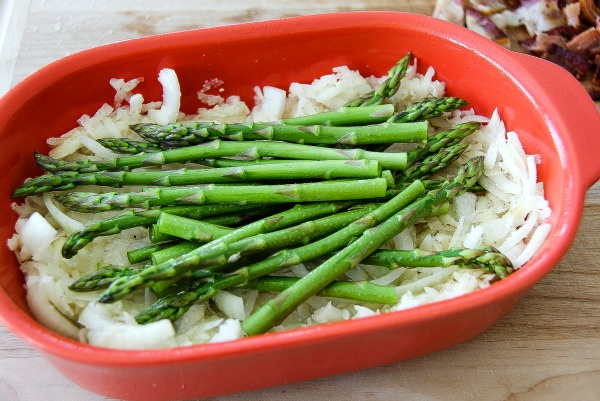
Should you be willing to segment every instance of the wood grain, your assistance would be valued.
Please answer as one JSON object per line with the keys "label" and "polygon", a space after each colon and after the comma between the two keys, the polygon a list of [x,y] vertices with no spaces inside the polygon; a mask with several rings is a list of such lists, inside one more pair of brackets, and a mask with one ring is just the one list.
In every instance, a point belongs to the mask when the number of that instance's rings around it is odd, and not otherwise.
{"label": "wood grain", "polygon": [[[215,400],[388,400],[404,399],[418,401],[482,400],[495,401],[557,401],[561,400],[600,401],[600,251],[597,232],[600,226],[600,183],[587,192],[585,209],[579,232],[570,250],[559,265],[529,292],[514,309],[497,324],[476,338],[447,350],[405,362],[347,374],[235,395],[211,398]],[[101,44],[158,33],[289,16],[339,11],[368,10],[396,10],[430,14],[435,0],[390,1],[328,0],[284,0],[277,2],[250,0],[242,2],[223,1],[152,0],[148,1],[92,0],[15,0],[11,3],[13,15],[22,17],[11,20],[11,32],[0,52],[0,80],[15,84],[44,65],[68,54]],[[0,325],[0,401],[72,400],[87,401],[110,400],[79,388],[67,380],[27,345]]]}

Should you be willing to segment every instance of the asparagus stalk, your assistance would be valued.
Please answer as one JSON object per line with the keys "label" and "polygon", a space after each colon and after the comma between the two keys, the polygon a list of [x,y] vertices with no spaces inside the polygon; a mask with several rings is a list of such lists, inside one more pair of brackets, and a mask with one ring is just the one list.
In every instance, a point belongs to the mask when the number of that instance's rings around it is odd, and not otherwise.
{"label": "asparagus stalk", "polygon": [[[349,300],[368,303],[381,304],[396,304],[399,300],[394,288],[395,287],[379,285],[366,281],[353,282],[343,281],[334,281],[324,288],[318,295],[325,297],[339,298]],[[293,277],[272,276],[268,276],[252,280],[241,288],[245,288],[268,292],[282,292],[301,279]]]}
{"label": "asparagus stalk", "polygon": [[[365,205],[359,209],[337,214],[301,224],[290,229],[285,229],[264,234],[260,234],[235,242],[227,247],[218,249],[217,254],[219,258],[215,261],[216,256],[208,251],[204,253],[205,263],[210,266],[221,265],[230,255],[246,252],[253,252],[276,248],[281,248],[296,244],[309,242],[313,239],[341,229],[374,209],[376,205]],[[133,251],[141,256],[131,263],[141,262],[148,259],[148,253],[152,252],[149,258],[154,265],[182,256],[199,248],[201,244],[191,241],[184,241],[168,247],[156,245]],[[88,279],[95,283],[99,274],[103,280],[99,283],[106,288],[110,283],[107,277],[128,277],[134,274],[119,266],[116,272],[110,272],[110,266],[101,269],[100,273],[94,273],[78,280],[77,285],[90,291],[100,289],[97,285],[87,283]],[[299,250],[300,255],[306,252],[306,260],[318,257],[327,252],[331,251],[331,245],[321,246],[317,243],[317,247],[309,245],[305,247],[307,251]],[[340,244],[349,239],[359,231],[355,229],[342,237],[338,234],[336,238]],[[215,273],[215,268],[199,272],[201,277],[207,277]],[[277,269],[280,269],[281,258],[275,258]],[[266,261],[268,266],[272,266],[271,259]],[[320,248],[318,252],[313,252],[312,248]],[[287,258],[287,262],[295,260],[294,258]],[[265,263],[260,264],[264,270]],[[192,275],[192,279],[198,278]],[[240,282],[246,282],[245,278]]]}
{"label": "asparagus stalk", "polygon": [[238,167],[256,164],[283,164],[304,163],[304,160],[276,159],[265,159],[245,160],[226,158],[217,158],[213,159],[204,159],[194,162],[201,165],[208,166],[217,168],[230,167]]}
{"label": "asparagus stalk", "polygon": [[477,158],[471,160],[465,165],[460,168],[455,178],[438,190],[432,191],[425,196],[400,211],[375,228],[366,230],[359,238],[314,269],[306,276],[264,304],[247,318],[242,324],[242,328],[249,336],[265,332],[281,321],[299,305],[313,295],[317,293],[332,282],[343,273],[355,267],[364,259],[379,248],[384,242],[418,220],[429,215],[435,207],[440,206],[462,192],[477,181],[483,173],[483,158]]}
{"label": "asparagus stalk", "polygon": [[[202,278],[220,270],[221,266],[228,264],[231,258],[238,258],[242,255],[252,254],[268,250],[288,247],[306,243],[340,229],[365,215],[376,207],[376,205],[367,205],[358,209],[348,211],[306,222],[296,226],[272,232],[255,235],[227,245],[218,249],[208,250],[203,253],[201,265],[207,265],[211,267],[204,272],[200,272]],[[177,253],[187,248],[191,252],[199,247],[183,246],[171,250],[172,255],[178,257]],[[157,292],[161,292],[159,287]]]}
{"label": "asparagus stalk", "polygon": [[270,180],[311,179],[362,178],[377,178],[381,172],[379,162],[372,160],[325,160],[323,161],[297,161],[293,163],[261,164],[247,164],[236,167],[205,169],[188,169],[153,171],[103,171],[88,173],[81,173],[74,171],[66,171],[53,174],[45,174],[27,181],[13,192],[13,197],[19,197],[42,193],[58,189],[65,190],[74,188],[80,185],[93,185],[113,187],[133,185],[181,186],[216,183],[242,182]]}
{"label": "asparagus stalk", "polygon": [[[204,230],[204,223],[209,223],[213,225],[236,225],[243,222],[250,221],[255,221],[257,218],[271,215],[282,209],[279,207],[266,209],[250,210],[240,214],[234,215],[226,215],[207,217],[200,222],[196,223],[197,219],[192,219],[169,214],[174,219],[183,219],[180,223],[184,224],[179,232],[175,226],[165,230],[164,224],[161,230],[159,223],[161,216],[166,213],[161,213],[158,220],[153,224],[149,226],[149,239],[154,244],[176,240],[183,237],[190,237],[187,239],[192,239],[197,242],[208,242],[210,239],[210,234]],[[233,231],[230,228],[222,227],[220,231],[224,232]]]}
{"label": "asparagus stalk", "polygon": [[261,207],[257,205],[188,205],[186,206],[174,206],[157,209],[136,212],[132,211],[128,211],[109,219],[92,223],[77,231],[70,235],[62,247],[62,255],[66,258],[72,258],[81,249],[96,238],[100,236],[105,236],[117,234],[124,230],[129,228],[150,226],[156,222],[162,210],[169,213],[196,219],[201,219],[210,216],[220,215],[230,213]]}
{"label": "asparagus stalk", "polygon": [[179,216],[163,212],[161,212],[157,221],[156,226],[158,231],[164,234],[184,239],[200,242],[209,242],[216,238],[221,237],[233,231],[233,229],[215,225],[202,221]]}
{"label": "asparagus stalk", "polygon": [[[215,159],[205,159],[196,161],[195,163],[200,164],[206,166],[218,168],[229,167],[240,167],[257,164],[267,164],[271,165],[276,164],[297,164],[306,162],[301,160],[277,159],[264,159],[248,160],[244,160],[225,158],[219,158]],[[349,162],[353,163],[358,161],[350,161]]]}
{"label": "asparagus stalk", "polygon": [[[192,251],[203,245],[199,242],[195,241],[171,241],[159,244],[155,244],[127,252],[127,257],[130,263],[138,263],[150,260],[151,264],[154,265],[176,258]],[[80,292],[93,291],[104,289],[110,285],[113,281],[120,277],[130,277],[141,269],[127,266],[121,266],[109,265],[101,268],[95,272],[82,277],[69,286],[71,290]],[[159,293],[163,287],[167,287],[178,281],[175,280],[164,280],[153,285],[164,284],[155,290]],[[327,230],[335,230],[339,226],[335,225],[329,227],[330,221],[324,221],[318,229]],[[209,277],[215,273],[206,271],[192,276],[193,280]],[[278,232],[273,232],[272,240],[267,237],[264,247],[268,248],[268,243],[277,244]],[[253,237],[256,241],[260,241],[262,237],[259,235]],[[242,242],[237,248],[243,248],[247,242]],[[338,224],[344,224],[346,220],[342,217]],[[311,237],[306,237],[297,241],[306,241]],[[221,258],[217,263],[223,263],[225,259]],[[297,240],[293,238],[291,241]]]}
{"label": "asparagus stalk", "polygon": [[[127,252],[127,258],[131,264],[135,264],[146,261],[150,259],[152,254],[160,251],[166,249],[171,248],[178,245],[179,241],[175,240],[175,241],[164,242],[159,244],[151,244],[151,245],[136,249]],[[195,245],[199,246],[200,244]]]}
{"label": "asparagus stalk", "polygon": [[445,112],[452,111],[467,105],[465,100],[455,97],[443,97],[441,98],[431,98],[422,100],[409,105],[404,110],[394,114],[388,121],[398,123],[405,122],[421,121],[433,118],[441,115]]}
{"label": "asparagus stalk", "polygon": [[459,158],[470,145],[466,142],[462,142],[442,149],[437,153],[431,154],[421,161],[413,164],[400,174],[396,181],[396,185],[400,185],[412,182],[416,179],[421,179],[431,174],[433,174],[443,169]]}
{"label": "asparagus stalk", "polygon": [[[244,285],[255,279],[294,265],[316,259],[336,251],[350,241],[359,236],[366,230],[379,224],[391,216],[398,210],[408,205],[424,193],[424,189],[420,181],[415,181],[408,188],[380,207],[336,232],[326,237],[300,247],[289,249],[284,249],[261,261],[254,263],[222,276],[215,278],[213,282],[205,283],[199,282],[191,283],[189,287],[176,294],[165,296],[135,317],[139,323],[145,323],[166,318],[175,320],[186,312],[193,303],[208,300],[221,289],[225,289],[233,286]],[[208,274],[213,271],[196,270],[194,274]]]}
{"label": "asparagus stalk", "polygon": [[303,126],[275,123],[252,123],[222,124],[203,122],[187,122],[164,125],[148,124],[137,124],[129,127],[148,141],[162,147],[179,147],[195,145],[216,139],[226,139],[239,141],[264,140],[269,140],[307,144],[360,146],[358,145],[423,141],[427,138],[428,122],[394,123],[382,123],[374,125],[356,126],[333,126],[319,125]]}
{"label": "asparagus stalk", "polygon": [[[193,241],[183,241],[175,245],[153,252],[150,256],[150,260],[151,264],[158,264],[166,261],[170,259],[174,259],[192,251],[202,245]],[[228,261],[226,265],[220,265],[219,270],[233,268],[240,264],[247,264],[256,259],[265,259],[259,256],[260,252],[259,253],[246,256],[243,261],[238,259],[234,261]],[[164,281],[153,284],[153,290],[161,288],[158,287],[165,287]]]}
{"label": "asparagus stalk", "polygon": [[347,104],[346,107],[361,107],[379,104],[384,100],[392,97],[399,89],[401,81],[404,77],[411,59],[411,53],[409,52],[406,56],[399,60],[393,68],[389,70],[388,75],[384,82],[372,93],[364,97],[359,98]]}
{"label": "asparagus stalk", "polygon": [[[389,121],[407,122],[410,121],[425,121],[431,118],[439,116],[444,112],[453,110],[466,105],[466,102],[458,98],[436,98],[432,99],[427,99],[408,105],[404,111],[395,114]],[[471,122],[457,125],[446,131],[442,131],[435,135],[429,138],[425,145],[418,147],[407,154],[407,167],[419,160],[435,152],[445,146],[450,146],[457,143],[463,138],[467,136],[480,126],[478,122]],[[377,145],[368,148],[372,151],[384,151],[387,145]]]}
{"label": "asparagus stalk", "polygon": [[[249,159],[256,159],[262,157],[268,157],[310,160],[359,160],[363,159],[379,161],[384,169],[403,170],[406,164],[406,153],[393,153],[371,152],[360,149],[338,149],[282,142],[268,141],[228,142],[218,140],[209,142],[198,145],[161,151],[154,153],[132,156],[124,156],[109,160],[94,161],[90,160],[66,161],[56,159],[37,153],[35,155],[36,162],[40,168],[48,172],[69,171],[90,172],[120,170],[128,170],[139,167],[163,165],[170,163],[180,163],[216,157],[239,157]],[[358,110],[363,108],[354,108]]]}
{"label": "asparagus stalk", "polygon": [[145,285],[156,281],[169,279],[180,276],[191,270],[207,259],[206,254],[217,250],[227,249],[228,245],[241,240],[258,234],[280,230],[316,218],[333,214],[348,207],[351,204],[335,203],[316,203],[304,205],[299,204],[288,210],[243,226],[224,236],[208,243],[181,257],[142,269],[141,271],[129,278],[115,280],[111,285],[101,296],[99,301],[106,303],[113,302],[127,295],[133,291]]}
{"label": "asparagus stalk", "polygon": [[[351,222],[363,216],[376,207],[373,205],[367,205],[358,210],[352,210],[321,218],[313,221],[309,221],[294,227],[273,232],[256,235],[233,243],[224,248],[212,252],[208,251],[203,254],[204,259],[203,264],[211,266],[206,270],[193,272],[191,279],[196,281],[198,277],[207,277],[221,269],[225,264],[229,269],[232,265],[231,258],[238,259],[242,254],[245,260],[249,260],[258,252],[305,243],[342,228]],[[200,245],[188,242],[184,242],[175,246],[157,252],[151,256],[152,262],[156,264],[195,250]],[[172,280],[164,280],[153,284],[152,289],[155,294],[159,295],[172,288],[173,284],[181,285],[176,278]]]}
{"label": "asparagus stalk", "polygon": [[150,262],[155,265],[164,262],[168,260],[177,258],[194,250],[202,245],[196,242],[192,241],[183,241],[177,244],[155,251],[149,255]]}
{"label": "asparagus stalk", "polygon": [[332,201],[380,198],[386,195],[387,183],[384,177],[361,180],[341,180],[292,184],[270,185],[220,186],[211,184],[203,187],[163,188],[150,188],[142,192],[134,193],[114,193],[69,192],[57,195],[55,199],[66,207],[79,212],[97,212],[127,208],[139,208],[148,209],[155,206],[193,204],[220,204],[224,203],[241,204],[263,204]]}
{"label": "asparagus stalk", "polygon": [[422,146],[420,146],[412,150],[407,153],[407,166],[409,167],[430,155],[435,154],[442,149],[456,144],[468,136],[479,128],[481,124],[477,122],[468,122],[466,123],[458,124],[447,130],[442,131],[428,138],[427,142]]}
{"label": "asparagus stalk", "polygon": [[[484,246],[472,249],[454,248],[434,253],[420,250],[377,250],[360,263],[365,264],[379,266],[395,269],[401,267],[409,268],[424,267],[446,267],[455,266],[466,269],[483,269],[494,274],[500,279],[504,279],[514,271],[512,264],[508,258],[493,247]],[[118,277],[126,277],[135,273],[135,269],[119,266],[105,266],[86,279],[82,279],[73,284],[72,289],[76,291],[91,291],[100,289],[107,286]],[[257,278],[239,285],[239,287],[268,291],[280,292],[299,279],[294,278],[266,276]],[[379,286],[373,287],[374,293],[359,299],[351,295],[337,294],[330,291],[338,285],[334,282],[318,295],[368,302],[391,304],[396,303],[391,297],[375,301],[375,293],[379,294]],[[180,247],[192,250],[200,245],[192,242],[185,242],[156,252],[156,254]],[[174,300],[178,298],[171,295],[169,299]],[[356,283],[362,287],[366,282]],[[165,255],[164,261],[170,258]],[[352,290],[353,286],[347,289]]]}
{"label": "asparagus stalk", "polygon": [[177,240],[177,237],[172,236],[168,234],[163,233],[158,230],[157,224],[152,224],[148,229],[148,236],[150,240],[151,243],[156,244],[168,241],[172,241]]}
{"label": "asparagus stalk", "polygon": [[284,210],[291,206],[283,204],[281,205],[269,206],[268,208],[264,207],[253,208],[248,210],[241,210],[236,213],[203,218],[202,220],[209,223],[229,227],[237,227],[241,225],[249,223]]}
{"label": "asparagus stalk", "polygon": [[120,266],[110,265],[101,268],[91,274],[87,275],[72,283],[69,287],[70,290],[78,292],[85,292],[94,291],[105,288],[118,278],[128,277],[134,275],[138,270],[127,266]]}
{"label": "asparagus stalk", "polygon": [[357,107],[344,107],[337,111],[327,112],[311,115],[285,119],[282,122],[289,125],[300,125],[305,126],[316,125],[345,126],[375,124],[385,122],[394,114],[394,106],[390,104]]}
{"label": "asparagus stalk", "polygon": [[418,250],[378,250],[362,261],[363,264],[368,264],[386,267],[392,269],[400,267],[442,267],[457,266],[461,268],[479,268],[484,269],[502,279],[506,277],[513,272],[512,262],[495,248],[488,246],[478,248],[468,249],[454,248],[434,253]]}
{"label": "asparagus stalk", "polygon": [[117,153],[133,154],[146,153],[153,153],[161,150],[161,147],[155,144],[150,143],[126,138],[102,138],[97,140],[101,145]]}
{"label": "asparagus stalk", "polygon": [[[428,190],[438,189],[439,188],[444,184],[444,180],[423,180],[423,183]],[[475,193],[484,193],[487,191],[479,184],[475,184],[469,188],[468,187],[468,191]],[[400,188],[402,187],[401,185]]]}

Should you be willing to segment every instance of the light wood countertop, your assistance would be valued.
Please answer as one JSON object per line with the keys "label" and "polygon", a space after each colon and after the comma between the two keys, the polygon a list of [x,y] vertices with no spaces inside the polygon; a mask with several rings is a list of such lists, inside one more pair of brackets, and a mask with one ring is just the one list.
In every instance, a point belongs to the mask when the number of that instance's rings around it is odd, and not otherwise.
{"label": "light wood countertop", "polygon": [[[600,184],[596,183],[587,193],[585,210],[578,234],[569,252],[555,269],[526,295],[515,308],[496,325],[472,340],[449,349],[409,361],[347,374],[235,395],[211,398],[215,400],[388,400],[439,401],[461,400],[514,401],[600,401],[600,251],[598,236],[600,225]],[[297,15],[360,10],[394,10],[431,14],[435,0],[390,1],[386,0],[283,0],[276,2],[257,0],[240,1],[178,0],[123,1],[117,0],[0,0],[0,23],[6,19],[5,30],[0,32],[0,93],[46,64],[71,53],[101,44],[159,33]],[[0,401],[72,400],[85,401],[109,400],[78,387],[62,376],[35,351],[0,325]]]}

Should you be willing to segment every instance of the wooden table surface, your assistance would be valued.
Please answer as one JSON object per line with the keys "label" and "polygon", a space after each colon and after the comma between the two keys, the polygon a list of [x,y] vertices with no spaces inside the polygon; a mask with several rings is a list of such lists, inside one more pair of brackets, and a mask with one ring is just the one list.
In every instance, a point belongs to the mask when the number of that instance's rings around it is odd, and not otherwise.
{"label": "wooden table surface", "polygon": [[[555,270],[533,288],[509,314],[493,327],[472,340],[441,352],[404,362],[353,373],[235,395],[212,398],[218,400],[385,400],[442,401],[451,400],[524,401],[545,400],[600,401],[600,253],[597,234],[600,227],[600,186],[598,182],[587,194],[585,210],[579,232],[570,250]],[[106,43],[158,33],[297,15],[359,10],[394,10],[431,14],[435,0],[390,1],[386,0],[248,0],[244,1],[216,0],[157,0],[145,1],[97,0],[0,0],[0,62],[0,93],[51,61],[79,50]],[[72,400],[85,401],[109,400],[73,385],[27,345],[0,325],[0,401]]]}

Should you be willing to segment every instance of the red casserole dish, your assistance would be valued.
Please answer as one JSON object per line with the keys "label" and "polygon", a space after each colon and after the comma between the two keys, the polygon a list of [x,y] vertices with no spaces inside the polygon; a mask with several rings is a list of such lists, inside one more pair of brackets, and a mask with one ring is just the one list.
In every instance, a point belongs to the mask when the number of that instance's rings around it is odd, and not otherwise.
{"label": "red casserole dish", "polygon": [[579,223],[586,191],[600,176],[600,115],[580,84],[563,69],[545,61],[509,51],[464,28],[425,16],[391,12],[359,12],[302,17],[168,34],[112,44],[75,54],[45,67],[11,90],[0,102],[0,169],[6,173],[1,177],[0,206],[2,210],[1,241],[11,237],[16,216],[10,209],[10,192],[26,178],[39,173],[30,156],[34,150],[46,151],[45,138],[59,135],[74,127],[79,116],[92,113],[115,95],[108,82],[113,77],[129,79],[142,76],[148,78],[139,88],[146,99],[161,99],[161,86],[153,79],[161,68],[175,68],[183,89],[182,111],[193,112],[200,106],[195,93],[205,79],[217,77],[225,81],[225,95],[239,94],[250,103],[255,85],[288,86],[291,81],[307,82],[330,71],[333,66],[346,65],[365,74],[383,75],[392,64],[410,49],[422,68],[433,65],[439,79],[447,83],[448,94],[466,98],[479,114],[489,115],[497,107],[508,128],[517,132],[527,152],[540,154],[539,176],[553,211],[551,233],[536,256],[516,273],[484,290],[449,300],[400,312],[265,335],[230,342],[151,351],[127,351],[98,348],[67,339],[41,326],[31,317],[25,299],[24,281],[15,258],[6,247],[0,247],[0,320],[74,382],[94,392],[123,399],[162,400],[211,396],[298,381],[396,362],[446,348],[477,335],[500,319],[530,287],[552,270],[571,244]]}

